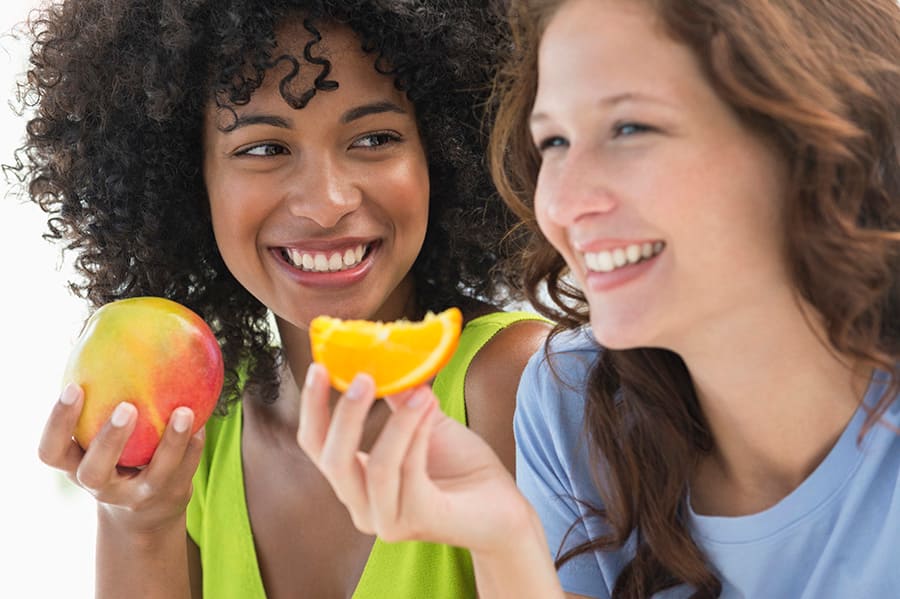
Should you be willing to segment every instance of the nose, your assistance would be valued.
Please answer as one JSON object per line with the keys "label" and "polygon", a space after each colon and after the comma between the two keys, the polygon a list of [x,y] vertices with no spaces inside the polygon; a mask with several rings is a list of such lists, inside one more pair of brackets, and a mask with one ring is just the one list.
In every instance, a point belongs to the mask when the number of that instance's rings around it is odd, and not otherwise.
{"label": "nose", "polygon": [[311,159],[300,162],[295,170],[291,173],[285,200],[290,215],[311,220],[323,228],[332,228],[346,215],[358,209],[362,201],[362,190],[352,174],[345,171],[336,160],[329,158]]}
{"label": "nose", "polygon": [[590,215],[602,215],[614,211],[618,204],[613,188],[611,176],[607,173],[602,161],[590,151],[576,151],[573,147],[560,162],[549,161],[542,164],[535,193],[535,207],[539,218],[543,216],[557,226],[567,227]]}

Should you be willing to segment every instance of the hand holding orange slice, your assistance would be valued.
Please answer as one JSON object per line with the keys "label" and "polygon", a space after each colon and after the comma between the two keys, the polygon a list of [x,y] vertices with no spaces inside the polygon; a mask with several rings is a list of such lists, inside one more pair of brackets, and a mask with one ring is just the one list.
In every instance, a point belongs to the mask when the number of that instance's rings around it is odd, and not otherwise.
{"label": "hand holding orange slice", "polygon": [[449,360],[458,345],[462,322],[462,314],[458,308],[450,308],[437,314],[428,313],[422,321],[407,321],[379,322],[363,320],[343,320],[326,316],[318,316],[311,321],[309,330],[313,359],[327,368],[332,386],[340,392],[346,391],[355,375],[363,371],[374,378],[376,397],[392,395],[425,382],[435,375]]}

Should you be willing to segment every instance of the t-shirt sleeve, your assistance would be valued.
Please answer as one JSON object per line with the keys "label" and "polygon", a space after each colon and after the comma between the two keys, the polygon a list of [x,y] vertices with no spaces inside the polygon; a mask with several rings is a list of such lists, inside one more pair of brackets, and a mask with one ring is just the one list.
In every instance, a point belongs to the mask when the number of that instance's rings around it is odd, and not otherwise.
{"label": "t-shirt sleeve", "polygon": [[[587,374],[585,354],[565,356],[556,372],[563,371],[577,379],[562,384],[554,378],[543,349],[531,358],[520,381],[514,425],[516,444],[517,485],[534,507],[542,522],[551,554],[554,559],[566,551],[588,540],[588,533],[577,498],[598,507],[599,501],[596,495],[584,498],[584,489],[592,487],[586,457],[586,444],[583,440],[582,426],[584,402],[582,388]],[[558,575],[565,591],[598,598],[607,598],[609,586],[595,554],[589,551],[569,560],[559,569]]]}

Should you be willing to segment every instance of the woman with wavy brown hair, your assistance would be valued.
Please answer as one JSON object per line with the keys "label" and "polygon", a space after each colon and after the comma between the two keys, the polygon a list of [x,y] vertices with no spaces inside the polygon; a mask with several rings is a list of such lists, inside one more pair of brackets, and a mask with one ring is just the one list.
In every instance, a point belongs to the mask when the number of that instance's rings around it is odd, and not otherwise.
{"label": "woman with wavy brown hair", "polygon": [[[498,82],[492,161],[500,191],[525,222],[541,232],[526,260],[531,300],[562,324],[546,349],[533,357],[520,384],[516,415],[518,491],[484,446],[461,461],[441,451],[461,429],[440,418],[399,411],[361,471],[344,471],[340,489],[358,524],[393,536],[435,539],[471,547],[482,597],[711,597],[798,598],[895,596],[900,584],[900,517],[896,499],[900,492],[900,7],[894,0],[731,2],[708,0],[523,0],[512,7],[513,53]],[[321,418],[321,429],[305,444],[315,456],[318,439],[346,432],[345,414],[327,418],[321,385],[307,385],[307,410]],[[448,516],[430,521],[426,505],[438,505]]]}

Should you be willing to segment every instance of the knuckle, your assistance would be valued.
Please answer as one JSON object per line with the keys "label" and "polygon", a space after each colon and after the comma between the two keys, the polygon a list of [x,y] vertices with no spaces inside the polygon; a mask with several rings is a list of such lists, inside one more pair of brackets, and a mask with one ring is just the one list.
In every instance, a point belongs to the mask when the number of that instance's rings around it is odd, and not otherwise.
{"label": "knuckle", "polygon": [[380,529],[378,536],[385,541],[390,543],[402,541],[408,539],[403,530],[399,525],[393,524],[395,525],[386,526]]}
{"label": "knuckle", "polygon": [[313,454],[312,452],[313,448],[310,437],[310,434],[301,426],[297,434],[297,442],[301,449],[305,451],[308,454],[312,456]]}
{"label": "knuckle", "polygon": [[59,462],[58,457],[56,452],[50,452],[47,448],[43,446],[39,446],[38,451],[38,457],[41,462],[49,466],[55,467]]}
{"label": "knuckle", "polygon": [[340,472],[343,467],[343,461],[338,458],[337,456],[332,453],[320,455],[316,466],[328,477]]}
{"label": "knuckle", "polygon": [[148,481],[141,481],[135,488],[134,496],[132,504],[136,510],[146,506],[154,501],[158,493],[157,487]]}
{"label": "knuckle", "polygon": [[80,469],[76,471],[75,476],[77,483],[81,486],[89,490],[99,490],[105,482],[105,477],[100,476],[96,471]]}
{"label": "knuckle", "polygon": [[373,535],[377,533],[375,529],[367,518],[363,518],[355,512],[351,512],[351,519],[355,528],[361,532]]}

